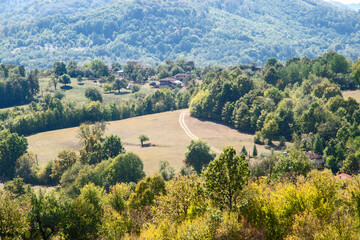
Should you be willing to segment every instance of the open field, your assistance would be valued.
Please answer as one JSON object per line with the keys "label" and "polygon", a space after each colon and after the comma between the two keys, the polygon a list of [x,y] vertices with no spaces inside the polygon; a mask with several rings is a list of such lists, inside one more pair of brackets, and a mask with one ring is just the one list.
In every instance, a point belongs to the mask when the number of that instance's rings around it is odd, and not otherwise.
{"label": "open field", "polygon": [[[191,140],[189,136],[184,130],[179,120],[182,112],[186,111],[184,118],[184,122],[193,135],[206,141],[215,149],[222,149],[228,146],[234,146],[238,152],[245,145],[249,152],[252,152],[253,146],[253,135],[243,134],[226,126],[208,121],[202,121],[190,116],[186,110],[180,110],[169,112],[144,116],[112,122],[107,126],[106,135],[113,134],[119,135],[125,146],[126,151],[136,153],[140,156],[144,163],[144,168],[147,173],[157,172],[160,160],[167,160],[178,171],[183,165],[184,155]],[[77,137],[77,128],[65,129],[42,133],[28,137],[29,145],[29,149],[37,154],[40,165],[44,165],[48,161],[55,158],[58,152],[64,149],[71,149],[78,150],[82,147]],[[141,134],[149,135],[150,143],[155,146],[141,148],[137,137]],[[258,152],[270,152],[261,145],[257,145]]]}
{"label": "open field", "polygon": [[[145,96],[157,90],[151,87],[149,82],[141,86],[140,92],[133,93],[129,90],[121,89],[120,93],[115,92],[111,93],[105,93],[102,89],[98,84],[91,81],[86,80],[83,85],[78,85],[76,79],[72,78],[71,80],[71,84],[68,84],[66,88],[63,88],[61,83],[57,85],[57,90],[65,94],[65,99],[67,100],[74,101],[78,103],[85,103],[90,101],[85,97],[85,92],[88,87],[93,87],[99,90],[102,94],[104,103],[110,103],[114,102],[117,104],[124,100],[129,100],[135,98],[135,95],[140,95]],[[53,92],[55,91],[54,87],[49,85],[50,78],[40,78],[39,81],[40,91],[38,96],[44,95],[47,93]],[[23,107],[27,108],[28,104],[23,104],[25,105],[16,106],[5,108],[0,108],[0,110],[10,110],[16,107]]]}
{"label": "open field", "polygon": [[352,91],[343,91],[342,93],[344,98],[346,99],[350,97],[354,98],[356,101],[360,103],[360,90],[356,90]]}
{"label": "open field", "polygon": [[[149,87],[149,83],[142,85],[140,91],[134,94],[129,90],[121,89],[120,94],[116,93],[110,93],[108,94],[103,92],[102,88],[98,84],[93,81],[85,80],[83,85],[78,85],[76,78],[72,78],[68,88],[62,88],[62,84],[57,84],[57,90],[65,94],[65,99],[74,101],[80,103],[88,102],[89,101],[85,96],[85,92],[88,87],[93,87],[99,90],[102,94],[104,103],[109,103],[113,102],[118,103],[122,100],[127,100],[135,97],[135,94],[141,94],[146,95],[156,90]],[[42,93],[49,91],[53,91],[55,90],[53,86],[49,86],[49,82],[50,78],[41,78],[39,81],[40,88]]]}

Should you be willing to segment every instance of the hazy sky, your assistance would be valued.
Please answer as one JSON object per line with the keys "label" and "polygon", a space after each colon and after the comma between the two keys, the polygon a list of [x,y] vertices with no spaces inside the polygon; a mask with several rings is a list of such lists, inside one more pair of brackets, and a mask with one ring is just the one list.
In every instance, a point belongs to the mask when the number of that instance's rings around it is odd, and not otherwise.
{"label": "hazy sky", "polygon": [[[359,3],[360,3],[360,0],[333,0],[344,4]],[[326,0],[328,1],[330,0]]]}

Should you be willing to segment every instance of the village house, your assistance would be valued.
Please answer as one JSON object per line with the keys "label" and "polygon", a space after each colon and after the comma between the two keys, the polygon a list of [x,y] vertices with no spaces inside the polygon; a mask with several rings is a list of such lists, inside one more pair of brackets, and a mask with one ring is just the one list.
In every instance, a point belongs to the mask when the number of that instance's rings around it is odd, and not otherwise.
{"label": "village house", "polygon": [[311,160],[315,163],[316,168],[321,169],[325,168],[324,167],[324,163],[325,163],[322,155],[309,151],[307,152],[306,153],[306,154],[310,159]]}
{"label": "village house", "polygon": [[190,77],[191,74],[189,73],[180,73],[178,74],[177,74],[173,77],[177,80],[182,81],[187,78]]}
{"label": "village house", "polygon": [[[169,77],[159,80],[160,84],[160,86],[164,86],[175,87],[178,83],[179,85],[179,81],[177,79]],[[181,82],[180,83],[181,85]]]}
{"label": "village house", "polygon": [[124,75],[124,70],[120,70],[116,72],[116,75],[119,77],[123,77]]}
{"label": "village house", "polygon": [[344,173],[342,173],[336,176],[336,178],[338,178],[340,180],[348,179],[352,179],[353,177],[351,175]]}

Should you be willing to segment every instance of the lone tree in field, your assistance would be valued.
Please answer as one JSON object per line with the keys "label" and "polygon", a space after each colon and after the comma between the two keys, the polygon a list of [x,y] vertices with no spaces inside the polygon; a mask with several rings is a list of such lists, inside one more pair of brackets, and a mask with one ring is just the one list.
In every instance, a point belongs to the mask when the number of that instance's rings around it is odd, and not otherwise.
{"label": "lone tree in field", "polygon": [[138,139],[140,140],[141,146],[142,147],[144,147],[144,142],[149,141],[150,140],[148,136],[141,134],[143,135],[139,135]]}
{"label": "lone tree in field", "polygon": [[246,157],[248,154],[247,150],[245,146],[244,145],[241,151],[241,153],[243,153]]}
{"label": "lone tree in field", "polygon": [[83,79],[81,75],[78,75],[77,79],[78,85],[82,85],[83,83]]}
{"label": "lone tree in field", "polygon": [[222,208],[226,208],[230,211],[236,210],[237,205],[241,192],[246,185],[247,184],[250,172],[248,168],[248,161],[243,153],[239,156],[236,156],[236,152],[233,147],[229,147],[223,150],[225,151],[220,155],[220,157],[210,162],[208,168],[204,171],[204,175],[206,191],[208,192],[211,199],[218,205]]}
{"label": "lone tree in field", "polygon": [[193,167],[195,171],[199,174],[201,173],[202,168],[215,158],[216,154],[210,153],[210,147],[205,141],[199,140],[192,140],[190,144],[187,148],[188,148],[188,150],[185,154],[186,160],[186,164]]}
{"label": "lone tree in field", "polygon": [[66,87],[66,85],[71,83],[71,80],[69,75],[67,74],[65,74],[61,76],[59,82],[60,80],[60,83],[64,84]]}
{"label": "lone tree in field", "polygon": [[127,82],[124,80],[116,79],[114,83],[113,84],[113,88],[114,90],[118,90],[118,93],[120,93],[120,91],[122,88],[126,88],[127,86]]}
{"label": "lone tree in field", "polygon": [[256,157],[258,155],[258,151],[257,150],[256,145],[254,145],[253,152],[253,157]]}

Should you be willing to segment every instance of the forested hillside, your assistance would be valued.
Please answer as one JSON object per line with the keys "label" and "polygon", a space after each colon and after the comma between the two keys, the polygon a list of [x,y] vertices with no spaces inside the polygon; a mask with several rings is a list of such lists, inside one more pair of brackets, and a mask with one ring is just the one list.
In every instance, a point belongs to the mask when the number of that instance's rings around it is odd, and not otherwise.
{"label": "forested hillside", "polygon": [[200,64],[220,64],[225,65],[255,62],[262,64],[271,56],[283,61],[294,56],[307,56],[312,58],[332,49],[354,59],[358,58],[360,17],[357,13],[339,9],[324,2],[312,0],[283,1],[247,0],[239,1],[231,0],[223,1],[217,0],[195,1],[182,0],[170,1],[157,0],[147,1],[141,0],[109,1],[45,1],[35,0],[29,5],[20,0],[17,7],[10,8],[0,15],[0,62],[35,67],[48,68],[51,62],[61,60],[65,61],[74,60],[81,63],[98,57],[107,62],[124,62],[130,59],[139,60],[146,64],[154,64],[168,58],[185,58],[194,60]]}

